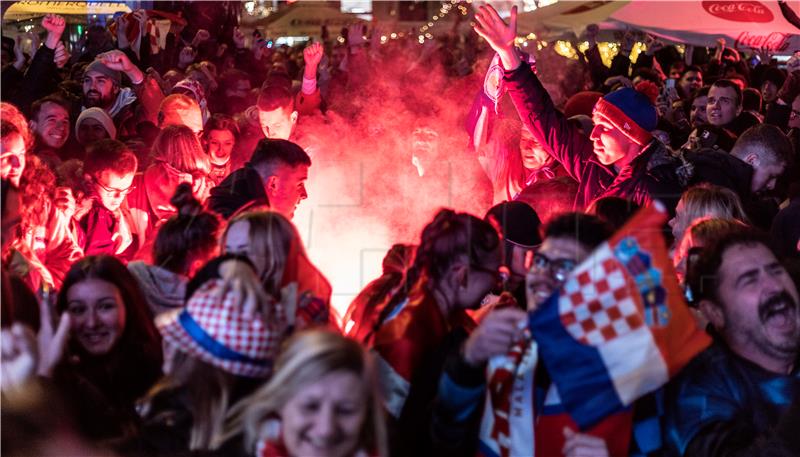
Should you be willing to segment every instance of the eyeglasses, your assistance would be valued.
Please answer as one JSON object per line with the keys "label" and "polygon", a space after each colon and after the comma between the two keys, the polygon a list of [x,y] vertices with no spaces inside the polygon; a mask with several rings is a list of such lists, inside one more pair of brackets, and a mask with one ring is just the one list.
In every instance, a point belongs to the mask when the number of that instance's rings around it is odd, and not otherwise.
{"label": "eyeglasses", "polygon": [[573,259],[560,258],[558,259],[551,259],[543,254],[539,253],[534,253],[532,258],[531,265],[526,265],[531,269],[535,268],[539,270],[548,269],[553,278],[560,282],[564,281],[572,270],[577,266],[577,261]]}
{"label": "eyeglasses", "polygon": [[135,188],[134,184],[125,189],[118,189],[109,187],[100,182],[97,177],[93,177],[93,181],[106,193],[114,197],[124,197],[131,193]]}

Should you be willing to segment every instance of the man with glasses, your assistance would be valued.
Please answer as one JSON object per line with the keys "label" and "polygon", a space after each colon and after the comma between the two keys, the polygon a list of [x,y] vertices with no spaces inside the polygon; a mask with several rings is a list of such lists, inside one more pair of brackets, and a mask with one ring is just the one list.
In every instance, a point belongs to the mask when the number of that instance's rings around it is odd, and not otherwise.
{"label": "man with glasses", "polygon": [[[553,219],[546,227],[544,241],[535,251],[530,251],[525,263],[529,266],[526,281],[527,303],[520,303],[518,307],[497,307],[488,313],[457,352],[449,356],[440,383],[433,413],[432,432],[434,441],[442,452],[463,455],[476,454],[482,415],[493,412],[483,410],[487,388],[492,382],[491,377],[487,377],[487,362],[494,356],[508,354],[515,344],[530,348],[531,344],[526,344],[522,329],[526,327],[527,319],[526,309],[532,310],[541,305],[564,282],[570,271],[587,258],[594,248],[611,236],[612,229],[597,217],[580,213],[566,213]],[[579,443],[588,440],[587,436],[578,434]],[[534,442],[530,441],[530,455],[534,454]],[[534,409],[532,402],[527,408]],[[535,404],[537,398],[531,397]]]}
{"label": "man with glasses", "polygon": [[116,140],[106,139],[94,143],[88,147],[84,171],[89,182],[91,207],[81,219],[79,225],[84,234],[82,246],[86,255],[94,255],[105,254],[114,255],[125,261],[132,259],[139,247],[139,239],[126,204],[126,197],[133,189],[133,182],[138,163],[135,154],[122,143]]}

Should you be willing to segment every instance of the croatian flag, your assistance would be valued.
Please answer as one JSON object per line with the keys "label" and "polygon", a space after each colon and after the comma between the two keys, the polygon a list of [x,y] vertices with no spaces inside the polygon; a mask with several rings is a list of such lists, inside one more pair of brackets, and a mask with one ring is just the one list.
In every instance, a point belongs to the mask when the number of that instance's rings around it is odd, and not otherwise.
{"label": "croatian flag", "polygon": [[639,398],[663,385],[697,354],[710,344],[710,338],[698,327],[685,302],[661,233],[667,214],[663,206],[656,202],[640,211],[610,239],[599,247],[571,273],[560,290],[529,317],[531,333],[539,346],[539,356],[557,389],[563,406],[581,430],[587,430],[611,414],[623,410]]}

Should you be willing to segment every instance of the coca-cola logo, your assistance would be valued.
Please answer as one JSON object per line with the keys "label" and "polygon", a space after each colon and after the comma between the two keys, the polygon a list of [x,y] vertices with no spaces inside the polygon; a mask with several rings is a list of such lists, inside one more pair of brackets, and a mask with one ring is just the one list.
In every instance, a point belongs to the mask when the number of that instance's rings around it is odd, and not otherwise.
{"label": "coca-cola logo", "polygon": [[758,49],[765,48],[775,52],[784,52],[789,48],[792,35],[784,33],[774,32],[766,34],[751,33],[746,31],[740,33],[733,45],[737,48],[744,48]]}
{"label": "coca-cola logo", "polygon": [[734,1],[704,0],[702,3],[703,8],[712,15],[722,19],[739,22],[762,23],[768,23],[772,21],[774,17],[770,9],[759,2],[754,0]]}

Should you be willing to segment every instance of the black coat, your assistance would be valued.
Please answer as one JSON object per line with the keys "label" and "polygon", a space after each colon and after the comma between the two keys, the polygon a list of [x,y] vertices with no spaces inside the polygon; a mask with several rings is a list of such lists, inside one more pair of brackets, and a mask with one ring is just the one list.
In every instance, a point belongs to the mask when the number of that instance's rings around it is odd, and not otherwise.
{"label": "black coat", "polygon": [[261,178],[254,168],[248,164],[233,172],[217,186],[211,189],[207,208],[221,215],[224,219],[229,219],[232,215],[245,206],[269,205],[269,201]]}
{"label": "black coat", "polygon": [[708,183],[727,188],[735,192],[739,197],[747,216],[754,225],[765,230],[769,229],[772,219],[777,211],[775,203],[768,199],[761,199],[751,191],[751,183],[754,170],[750,165],[738,158],[726,152],[713,149],[703,149],[686,153],[685,158],[693,167],[693,173],[688,185]]}

